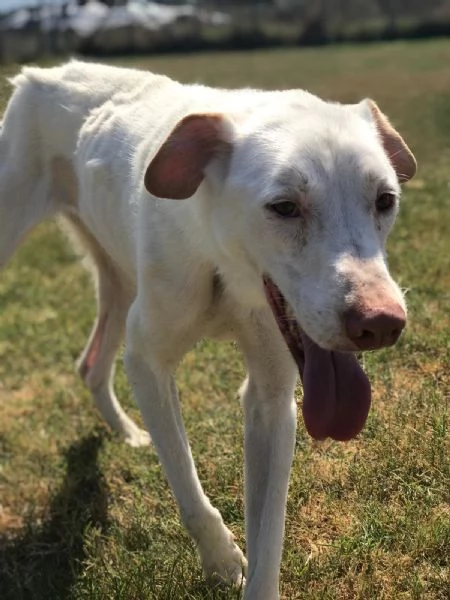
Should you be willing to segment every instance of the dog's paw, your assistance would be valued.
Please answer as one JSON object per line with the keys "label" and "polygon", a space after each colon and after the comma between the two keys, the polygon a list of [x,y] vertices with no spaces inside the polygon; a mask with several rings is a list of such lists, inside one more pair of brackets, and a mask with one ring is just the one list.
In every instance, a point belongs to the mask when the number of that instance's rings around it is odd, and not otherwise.
{"label": "dog's paw", "polygon": [[202,546],[199,550],[202,561],[205,576],[212,585],[222,585],[224,584],[239,588],[243,587],[245,583],[245,577],[247,570],[247,561],[244,555],[238,546],[234,541],[234,536],[227,528],[223,526],[220,531],[210,532],[207,540],[203,540]]}
{"label": "dog's paw", "polygon": [[136,426],[134,429],[124,432],[124,442],[131,446],[135,448],[145,446],[149,446],[151,442],[151,438],[148,432]]}
{"label": "dog's paw", "polygon": [[245,587],[245,577],[247,569],[247,561],[239,547],[233,543],[233,547],[228,548],[226,552],[221,551],[210,557],[207,564],[204,563],[204,568],[205,576],[212,586],[219,586],[226,585],[240,589]]}

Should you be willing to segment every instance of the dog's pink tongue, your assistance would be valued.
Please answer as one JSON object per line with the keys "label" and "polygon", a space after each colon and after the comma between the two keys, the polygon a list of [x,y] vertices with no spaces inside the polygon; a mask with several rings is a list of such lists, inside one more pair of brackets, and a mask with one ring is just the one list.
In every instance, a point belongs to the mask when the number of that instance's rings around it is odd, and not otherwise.
{"label": "dog's pink tongue", "polygon": [[303,414],[306,428],[311,436],[317,439],[322,439],[329,437],[339,441],[346,441],[356,436],[363,428],[369,411],[371,400],[371,389],[369,380],[353,354],[333,352],[322,349],[303,333],[302,338],[305,356],[305,363],[303,371],[303,385],[304,389]]}

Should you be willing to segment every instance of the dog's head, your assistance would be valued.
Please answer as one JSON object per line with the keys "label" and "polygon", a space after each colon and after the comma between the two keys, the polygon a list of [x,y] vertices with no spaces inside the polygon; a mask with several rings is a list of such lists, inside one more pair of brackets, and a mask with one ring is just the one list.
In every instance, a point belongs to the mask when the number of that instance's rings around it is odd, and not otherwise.
{"label": "dog's head", "polygon": [[395,344],[405,324],[406,309],[402,294],[390,275],[386,263],[385,242],[398,210],[401,183],[410,179],[416,172],[415,159],[403,140],[374,102],[365,100],[355,106],[326,103],[307,93],[291,91],[267,94],[267,100],[260,104],[256,97],[252,109],[227,115],[217,114],[190,115],[180,122],[149,165],[145,177],[146,190],[157,197],[183,199],[196,195],[211,241],[211,254],[233,292],[253,306],[268,301],[283,335],[299,367],[305,389],[304,414],[307,428],[314,437],[351,438],[359,432],[366,419],[370,403],[370,387],[353,354],[357,350],[375,349]]}

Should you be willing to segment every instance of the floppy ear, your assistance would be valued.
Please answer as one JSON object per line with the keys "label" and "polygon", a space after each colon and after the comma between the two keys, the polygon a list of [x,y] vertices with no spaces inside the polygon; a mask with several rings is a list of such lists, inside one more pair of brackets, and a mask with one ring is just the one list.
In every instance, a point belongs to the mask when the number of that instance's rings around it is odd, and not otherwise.
{"label": "floppy ear", "polygon": [[417,164],[414,156],[403,139],[391,124],[385,114],[381,112],[376,103],[369,99],[365,101],[369,108],[385,151],[397,175],[399,182],[403,183],[409,180],[415,175],[417,168]]}
{"label": "floppy ear", "polygon": [[159,198],[184,199],[191,197],[196,191],[204,178],[204,170],[212,159],[230,150],[231,146],[230,142],[226,140],[226,133],[225,118],[218,114],[194,114],[185,117],[178,123],[150,163],[145,174],[144,183],[148,192]]}

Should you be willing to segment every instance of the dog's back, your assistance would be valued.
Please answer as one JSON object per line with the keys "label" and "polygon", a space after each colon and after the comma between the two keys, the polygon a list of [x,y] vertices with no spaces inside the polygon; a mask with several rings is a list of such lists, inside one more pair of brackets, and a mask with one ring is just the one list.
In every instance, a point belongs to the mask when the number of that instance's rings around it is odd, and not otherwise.
{"label": "dog's back", "polygon": [[[114,206],[127,215],[126,207],[120,206],[120,197],[132,196],[131,190],[127,190],[127,183],[130,179],[130,163],[136,168],[136,161],[131,160],[130,149],[137,147],[136,138],[142,137],[143,127],[138,126],[144,116],[147,123],[152,123],[151,109],[154,104],[162,104],[160,97],[176,102],[177,94],[167,94],[167,87],[180,86],[166,77],[131,69],[121,69],[109,66],[73,61],[65,65],[52,68],[25,67],[11,82],[15,88],[4,115],[0,136],[0,219],[11,222],[12,212],[20,213],[20,227],[11,229],[16,235],[5,233],[0,241],[0,265],[5,263],[24,235],[38,222],[47,216],[80,208],[81,203],[94,193],[99,197],[101,190],[89,189],[93,179],[85,176],[87,163],[94,167],[90,172],[96,176],[95,186],[101,177],[109,178],[108,192],[110,200],[107,213],[101,209],[101,198],[97,198],[96,207],[100,214],[96,216],[96,223],[87,223],[95,228],[108,217],[117,223],[119,215],[114,215]],[[134,106],[140,106],[142,114],[136,116]],[[155,117],[154,127],[162,126]],[[122,129],[121,122],[126,122],[127,126]],[[134,113],[136,126],[132,127]],[[111,197],[118,199],[115,205]],[[110,228],[106,236],[111,238]],[[117,144],[112,143],[115,137]]]}
{"label": "dog's back", "polygon": [[45,69],[34,67],[27,67],[11,80],[15,90],[4,116],[1,143],[12,158],[19,156],[23,159],[33,151],[39,153],[41,159],[49,155],[72,156],[76,149],[79,131],[88,115],[113,97],[140,87],[143,81],[150,83],[164,78],[133,70],[126,70],[108,66],[73,61],[64,66]]}

